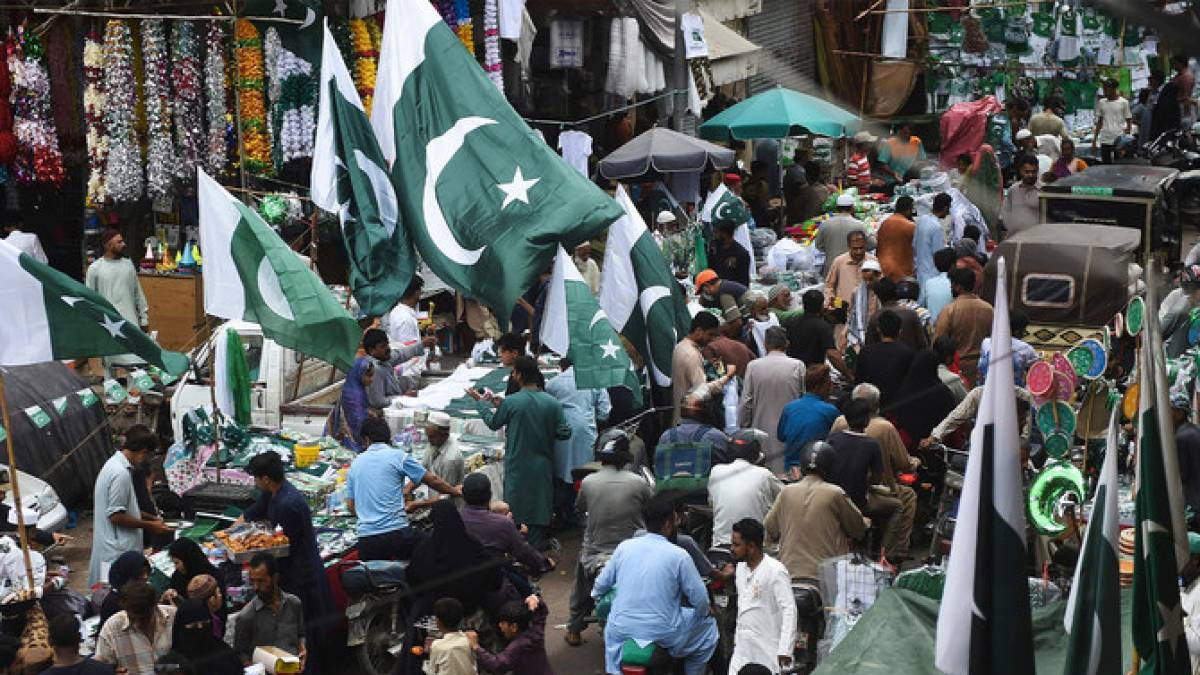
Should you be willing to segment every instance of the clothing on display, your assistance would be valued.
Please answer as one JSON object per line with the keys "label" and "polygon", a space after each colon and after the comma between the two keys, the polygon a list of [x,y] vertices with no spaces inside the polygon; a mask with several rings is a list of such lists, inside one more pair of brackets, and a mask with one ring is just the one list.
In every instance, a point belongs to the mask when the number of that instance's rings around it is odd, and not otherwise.
{"label": "clothing on display", "polygon": [[567,163],[581,173],[585,177],[589,175],[588,166],[588,159],[592,153],[592,137],[585,132],[571,130],[560,133],[558,141],[558,147]]}
{"label": "clothing on display", "polygon": [[681,26],[683,31],[686,59],[691,59],[709,56],[708,46],[705,38],[704,23],[702,17],[697,13],[688,12],[681,16]]}
{"label": "clothing on display", "polygon": [[525,0],[498,0],[498,12],[499,34],[502,39],[516,40],[520,39],[522,32],[522,26],[525,9]]}
{"label": "clothing on display", "polygon": [[908,30],[909,17],[907,12],[909,7],[909,0],[888,0],[886,13],[883,23],[881,42],[881,57],[902,59],[907,56]]}

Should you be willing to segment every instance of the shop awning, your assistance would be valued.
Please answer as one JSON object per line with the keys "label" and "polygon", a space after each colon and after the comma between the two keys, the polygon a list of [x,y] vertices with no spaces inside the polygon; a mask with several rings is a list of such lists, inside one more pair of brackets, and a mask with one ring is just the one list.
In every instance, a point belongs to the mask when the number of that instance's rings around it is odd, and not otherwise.
{"label": "shop awning", "polygon": [[698,9],[704,23],[705,38],[708,47],[714,85],[718,86],[739,81],[757,74],[761,48],[723,24],[703,7]]}
{"label": "shop awning", "polygon": [[758,14],[762,11],[762,0],[699,0],[698,4],[701,10],[710,14],[719,21],[728,21]]}

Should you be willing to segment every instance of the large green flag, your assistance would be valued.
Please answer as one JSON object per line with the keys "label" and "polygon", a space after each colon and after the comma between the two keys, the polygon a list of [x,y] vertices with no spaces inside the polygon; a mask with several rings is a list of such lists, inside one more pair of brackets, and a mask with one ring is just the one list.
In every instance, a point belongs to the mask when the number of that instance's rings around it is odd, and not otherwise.
{"label": "large green flag", "polygon": [[642,386],[619,337],[568,253],[560,245],[555,261],[554,270],[548,287],[541,333],[542,343],[554,351],[567,356],[574,366],[576,384],[579,389],[600,389],[623,385],[633,392],[636,406],[641,404]]}
{"label": "large green flag", "polygon": [[571,167],[528,128],[427,0],[388,0],[371,120],[384,156],[389,161],[399,203],[399,214],[422,258],[440,279],[488,305],[502,322],[506,321],[517,300],[549,266],[560,243],[569,249],[593,237],[622,214],[606,194]]}
{"label": "large green flag", "polygon": [[675,345],[689,332],[691,319],[683,290],[673,275],[670,267],[623,187],[618,187],[616,199],[626,214],[611,226],[607,239],[599,302],[613,326],[623,334],[641,354],[650,373],[652,385],[664,388],[671,386],[671,360]]}
{"label": "large green flag", "polygon": [[414,254],[406,229],[397,223],[397,198],[381,152],[357,91],[331,33],[326,24],[322,53],[320,99],[315,149],[311,173],[311,192],[314,203],[326,211],[338,213],[349,264],[349,281],[354,296],[365,313],[372,316],[382,316],[393,308],[406,288],[415,270]]}
{"label": "large green flag", "polygon": [[[1133,643],[1142,662],[1141,675],[1187,675],[1191,670],[1183,623],[1178,580],[1180,572],[1189,559],[1178,456],[1171,419],[1160,329],[1157,321],[1149,320],[1143,333],[1139,364],[1139,403],[1135,498],[1136,517],[1132,623]],[[1156,317],[1158,310],[1155,289],[1156,280],[1147,269],[1146,316]]]}
{"label": "large green flag", "polygon": [[346,372],[352,366],[361,335],[359,326],[319,278],[255,212],[233,197],[202,170],[198,170],[198,198],[200,210],[200,235],[205,267],[204,303],[207,314],[233,320],[241,319],[259,324],[265,337],[301,353],[319,358]]}
{"label": "large green flag", "polygon": [[1119,551],[1118,475],[1117,458],[1119,452],[1117,411],[1114,407],[1110,423],[1104,461],[1094,496],[1092,515],[1089,520],[1064,619],[1064,626],[1068,634],[1067,657],[1064,667],[1063,675],[1122,675]]}
{"label": "large green flag", "polygon": [[38,261],[0,239],[0,304],[7,316],[0,323],[0,365],[24,365],[51,361],[131,353],[172,374],[180,374],[186,370],[189,361],[185,355],[163,349],[136,325],[124,319],[108,301],[85,285]]}

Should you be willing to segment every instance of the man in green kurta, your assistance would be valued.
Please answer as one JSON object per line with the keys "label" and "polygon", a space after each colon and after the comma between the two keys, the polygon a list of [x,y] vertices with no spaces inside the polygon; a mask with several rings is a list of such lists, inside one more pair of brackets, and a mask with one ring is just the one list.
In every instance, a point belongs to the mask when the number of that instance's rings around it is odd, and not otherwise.
{"label": "man in green kurta", "polygon": [[[124,256],[125,243],[119,231],[111,227],[100,236],[103,249],[103,256],[94,261],[87,269],[85,281],[87,286],[110,302],[125,320],[148,333],[148,303],[138,280],[136,270],[130,260]],[[106,372],[114,365],[128,365],[142,363],[138,357],[129,354],[104,358]]]}
{"label": "man in green kurta", "polygon": [[536,547],[541,543],[551,518],[553,500],[554,440],[565,440],[571,437],[571,429],[567,422],[560,402],[542,390],[543,378],[534,359],[528,356],[520,356],[513,363],[512,375],[521,387],[519,391],[503,399],[481,400],[481,394],[473,388],[466,392],[478,402],[481,419],[494,431],[507,426],[504,461],[504,496],[516,521],[528,526],[528,542]]}

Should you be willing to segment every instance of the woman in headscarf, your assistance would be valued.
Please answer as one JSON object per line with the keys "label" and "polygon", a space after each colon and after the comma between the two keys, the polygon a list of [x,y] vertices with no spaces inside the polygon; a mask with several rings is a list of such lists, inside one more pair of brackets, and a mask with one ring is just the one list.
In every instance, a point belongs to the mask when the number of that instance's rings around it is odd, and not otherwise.
{"label": "woman in headscarf", "polygon": [[175,617],[172,632],[172,653],[162,660],[169,662],[173,658],[184,675],[243,675],[243,666],[235,651],[213,634],[212,621],[209,611],[203,602],[196,600],[185,600],[180,604]]}
{"label": "woman in headscarf", "polygon": [[[211,563],[201,547],[195,542],[186,538],[179,538],[168,547],[168,552],[175,566],[175,571],[172,575],[169,587],[163,596],[163,602],[178,605],[189,598],[189,583],[198,576],[205,575],[217,581],[220,594],[224,597],[226,588],[219,581],[221,577],[218,571]],[[222,623],[227,615],[223,608],[220,615]]]}
{"label": "woman in headscarf", "polygon": [[900,387],[886,411],[886,416],[896,427],[910,452],[915,450],[919,441],[929,436],[933,428],[955,408],[957,402],[952,392],[943,382],[938,373],[939,359],[933,351],[925,350],[916,354]]}
{"label": "woman in headscarf", "polygon": [[[464,606],[464,616],[468,616],[481,607],[489,608],[493,617],[506,598],[500,592],[503,586],[503,559],[491,555],[481,543],[469,534],[452,500],[441,500],[431,508],[432,536],[416,546],[406,572],[409,586],[417,596],[412,606],[409,621],[409,626],[415,626],[416,620],[430,612],[434,601],[444,597],[454,597]],[[398,672],[413,674],[420,672],[420,662],[408,657],[410,650],[404,649],[401,656],[402,666]],[[405,644],[411,645],[415,635],[411,627]]]}
{"label": "woman in headscarf", "polygon": [[1001,169],[992,146],[984,143],[976,156],[975,163],[968,175],[964,177],[962,191],[965,197],[978,208],[986,223],[992,241],[998,241],[999,216],[1003,198],[1003,183]]}
{"label": "woman in headscarf", "polygon": [[121,610],[120,589],[131,581],[147,581],[150,574],[150,566],[148,561],[140,551],[129,551],[120,555],[111,565],[108,573],[109,591],[101,603],[100,610],[101,626],[110,617]]}
{"label": "woman in headscarf", "polygon": [[357,452],[363,451],[366,446],[362,442],[360,434],[362,423],[368,415],[368,403],[367,390],[374,376],[374,364],[370,358],[363,357],[357,359],[346,376],[338,402],[331,413],[324,433],[337,439],[346,447]]}

